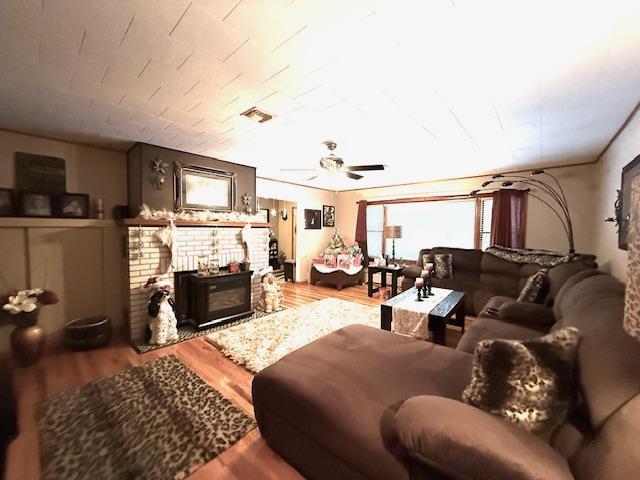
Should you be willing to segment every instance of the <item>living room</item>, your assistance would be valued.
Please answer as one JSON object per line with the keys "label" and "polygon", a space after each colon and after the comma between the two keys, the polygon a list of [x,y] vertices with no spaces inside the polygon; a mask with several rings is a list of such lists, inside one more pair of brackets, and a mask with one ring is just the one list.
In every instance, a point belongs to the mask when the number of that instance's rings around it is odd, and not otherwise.
{"label": "living room", "polygon": [[418,1],[358,0],[312,1],[199,0],[84,2],[76,0],[10,0],[0,4],[0,246],[0,468],[7,479],[135,478],[324,479],[624,479],[638,476],[640,421],[640,305],[640,108],[639,5],[633,1]]}

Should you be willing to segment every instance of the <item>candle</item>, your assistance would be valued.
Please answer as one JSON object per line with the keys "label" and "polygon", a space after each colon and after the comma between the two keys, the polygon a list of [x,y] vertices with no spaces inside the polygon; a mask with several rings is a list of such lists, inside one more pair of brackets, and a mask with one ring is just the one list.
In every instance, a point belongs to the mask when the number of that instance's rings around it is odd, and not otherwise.
{"label": "candle", "polygon": [[426,263],[428,264],[424,264],[426,265],[424,266],[427,271],[429,271],[433,270],[434,266],[434,264],[432,263]]}
{"label": "candle", "polygon": [[415,282],[415,286],[416,288],[420,288],[424,285],[424,281],[423,278],[416,278]]}

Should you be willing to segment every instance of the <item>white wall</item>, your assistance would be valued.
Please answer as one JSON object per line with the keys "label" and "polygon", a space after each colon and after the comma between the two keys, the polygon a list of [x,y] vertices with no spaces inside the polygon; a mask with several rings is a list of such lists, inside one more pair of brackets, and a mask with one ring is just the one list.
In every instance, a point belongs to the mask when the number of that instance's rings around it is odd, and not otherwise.
{"label": "white wall", "polygon": [[636,113],[619,136],[610,147],[594,170],[594,176],[597,182],[592,193],[595,207],[593,214],[595,225],[595,234],[593,240],[593,251],[598,257],[598,262],[602,270],[611,274],[622,281],[626,280],[627,264],[627,251],[618,248],[616,230],[613,223],[603,222],[604,217],[614,216],[614,204],[616,197],[616,190],[620,188],[622,168],[640,154],[640,113]]}
{"label": "white wall", "polygon": [[[311,209],[322,210],[323,205],[337,205],[338,196],[326,190],[301,186],[262,178],[257,178],[256,192],[258,197],[276,198],[297,203],[298,221],[296,244],[296,281],[308,281],[313,257],[319,255],[324,249],[329,240],[333,229],[324,227],[319,230],[304,230],[304,209]],[[346,237],[353,238],[353,232],[349,235],[347,231]]]}
{"label": "white wall", "polygon": [[[354,236],[357,213],[357,201],[364,199],[369,201],[413,197],[454,195],[468,194],[472,190],[480,188],[481,183],[488,177],[481,177],[432,182],[428,182],[399,186],[366,189],[340,193],[336,212],[338,228],[349,236]],[[593,189],[593,175],[594,165],[555,168],[548,171],[559,178],[567,196],[574,225],[575,244],[577,252],[590,252],[592,248],[591,241],[593,225],[593,199],[591,193]],[[546,249],[557,251],[568,251],[567,238],[557,217],[544,205],[531,197],[528,209],[526,247]],[[538,193],[534,189],[531,193]]]}

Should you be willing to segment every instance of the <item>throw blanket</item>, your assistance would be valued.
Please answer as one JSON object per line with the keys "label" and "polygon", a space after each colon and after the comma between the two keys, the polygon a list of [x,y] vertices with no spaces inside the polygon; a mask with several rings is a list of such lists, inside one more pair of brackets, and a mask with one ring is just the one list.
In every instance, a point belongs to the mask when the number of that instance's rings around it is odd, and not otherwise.
{"label": "throw blanket", "polygon": [[563,254],[556,252],[545,250],[523,249],[517,249],[498,246],[491,246],[486,249],[485,252],[500,258],[516,263],[523,264],[527,263],[534,264],[549,268],[561,264],[571,262],[577,257],[573,254]]}

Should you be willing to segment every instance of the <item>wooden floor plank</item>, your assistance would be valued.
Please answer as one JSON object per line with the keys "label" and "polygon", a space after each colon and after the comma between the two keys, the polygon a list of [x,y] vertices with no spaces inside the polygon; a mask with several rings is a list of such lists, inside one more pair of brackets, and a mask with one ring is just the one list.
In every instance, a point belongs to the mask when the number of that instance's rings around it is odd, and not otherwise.
{"label": "wooden floor plank", "polygon": [[[48,352],[37,366],[16,369],[14,379],[19,406],[20,434],[11,444],[8,450],[6,480],[39,479],[39,455],[35,414],[36,405],[44,396],[80,386],[89,382],[112,375],[127,368],[145,363],[169,354],[175,354],[207,382],[253,417],[251,390],[252,373],[234,363],[202,338],[195,339],[140,355],[123,338],[114,338],[109,346],[94,351],[74,352],[61,349],[53,352]],[[214,478],[219,479],[270,479],[287,480],[300,479],[299,474],[267,446],[256,428],[232,447],[188,477],[193,480]],[[366,285],[347,288],[339,291],[332,287],[309,285],[305,283],[284,283],[283,288],[285,297],[284,304],[288,309],[331,297],[373,306],[381,304],[380,298],[368,298]],[[457,342],[457,332],[451,332],[448,339],[453,343]]]}

